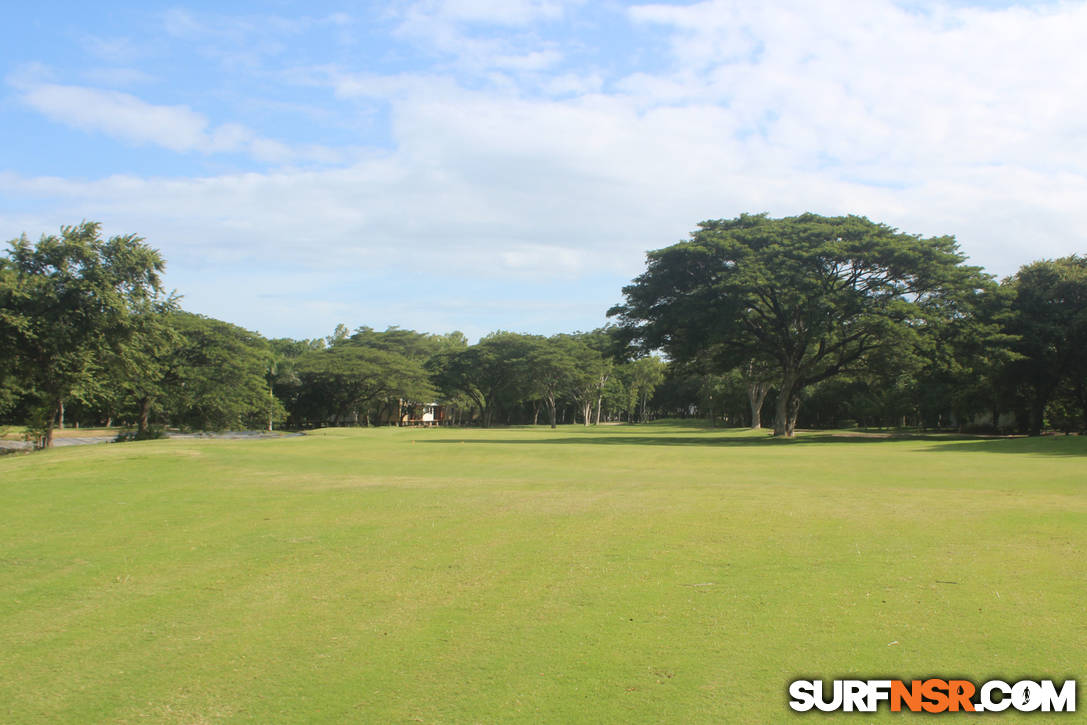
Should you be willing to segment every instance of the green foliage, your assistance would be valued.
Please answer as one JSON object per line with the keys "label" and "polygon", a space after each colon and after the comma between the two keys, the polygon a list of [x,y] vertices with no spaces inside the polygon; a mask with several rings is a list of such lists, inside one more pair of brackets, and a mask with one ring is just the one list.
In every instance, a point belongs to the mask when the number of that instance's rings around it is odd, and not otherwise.
{"label": "green foliage", "polygon": [[807,214],[781,220],[758,214],[701,223],[690,240],[648,254],[647,270],[624,289],[626,303],[611,310],[647,349],[664,349],[673,360],[689,361],[712,353],[720,371],[741,366],[753,360],[772,364],[777,369],[775,434],[791,436],[804,388],[860,367],[866,358],[881,348],[914,346],[930,299],[950,289],[980,285],[985,279],[976,268],[962,266],[963,258],[951,236],[923,239],[856,216],[830,218]]}
{"label": "green foliage", "polygon": [[354,337],[340,339],[327,349],[310,351],[296,360],[293,369],[298,378],[301,391],[293,403],[291,414],[296,423],[304,425],[318,425],[328,422],[343,424],[356,424],[384,410],[387,419],[394,420],[399,417],[400,401],[427,402],[437,395],[423,366],[428,354],[424,349],[427,345],[437,350],[438,344],[428,335],[392,328],[384,333],[377,333],[364,327]]}
{"label": "green foliage", "polygon": [[125,348],[140,331],[142,317],[164,304],[159,276],[165,266],[160,255],[135,234],[101,239],[99,223],[87,222],[61,228],[60,235],[44,235],[33,245],[25,235],[13,241],[0,263],[0,335],[5,351],[6,372],[0,385],[10,391],[0,397],[11,405],[13,378],[21,393],[32,400],[33,414],[42,432],[42,445],[51,445],[54,422],[65,400],[91,401],[104,395],[108,360],[125,354]]}
{"label": "green foliage", "polygon": [[231,324],[191,313],[177,312],[172,315],[171,324],[180,341],[169,361],[170,399],[168,404],[171,422],[182,426],[207,430],[264,428],[269,417],[280,418],[283,414],[282,406],[272,394],[266,379],[271,352],[266,341],[258,335]]}
{"label": "green foliage", "polygon": [[110,354],[103,374],[107,390],[102,400],[114,413],[136,421],[138,436],[150,436],[152,415],[179,382],[177,375],[177,360],[186,340],[176,327],[177,313],[176,299],[170,298],[163,303],[143,312],[134,319],[135,331],[130,339]]}
{"label": "green foliage", "polygon": [[526,361],[526,370],[534,384],[534,391],[545,403],[551,428],[555,428],[557,424],[557,406],[560,399],[567,396],[584,403],[590,393],[594,380],[593,361],[597,357],[594,352],[584,341],[569,335],[557,335],[550,338],[537,340],[535,345],[529,350]]}
{"label": "green foliage", "polygon": [[[1025,401],[1028,409],[1027,430],[1035,436],[1042,431],[1047,407],[1062,386],[1067,386],[1060,416],[1063,421],[1074,416],[1068,407],[1076,407],[1075,399],[1087,401],[1084,389],[1087,384],[1087,258],[1073,256],[1054,260],[1041,261],[1023,266],[1005,285],[1012,300],[1006,324],[1008,332],[1015,336],[1014,350],[1019,356],[1009,364],[1009,382]],[[1084,422],[1087,427],[1087,409],[1083,409]]]}
{"label": "green foliage", "polygon": [[366,348],[393,352],[418,362],[424,362],[435,355],[448,351],[460,351],[467,348],[467,339],[458,330],[445,335],[422,333],[393,326],[388,328],[383,332],[379,332],[369,327],[364,326],[357,329],[355,333],[343,341]]}
{"label": "green foliage", "polygon": [[124,430],[118,433],[113,442],[126,442],[152,440],[159,440],[167,437],[167,433],[164,429],[157,427],[145,427],[145,428],[134,430]]}
{"label": "green foliage", "polygon": [[541,337],[500,331],[482,338],[475,346],[443,350],[427,363],[437,387],[447,396],[463,394],[478,408],[481,426],[492,426],[499,409],[511,407],[523,401],[540,396],[539,381],[533,378],[527,366],[529,359],[541,343]]}
{"label": "green foliage", "polygon": [[666,367],[665,363],[659,357],[649,356],[634,360],[625,366],[628,382],[627,412],[632,421],[636,415],[638,421],[643,422],[647,421],[647,404],[658,385],[664,380]]}

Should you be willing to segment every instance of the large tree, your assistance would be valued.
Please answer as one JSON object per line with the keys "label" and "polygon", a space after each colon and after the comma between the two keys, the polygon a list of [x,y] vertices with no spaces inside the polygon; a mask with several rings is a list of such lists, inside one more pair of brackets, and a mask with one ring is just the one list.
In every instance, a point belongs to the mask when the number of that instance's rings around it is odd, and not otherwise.
{"label": "large tree", "polygon": [[427,401],[435,395],[427,374],[420,362],[400,353],[343,340],[326,349],[310,352],[296,361],[295,370],[301,382],[301,393],[296,400],[292,412],[295,422],[313,424],[333,421],[339,424],[359,425],[360,419],[369,424],[370,415],[382,406],[388,408],[400,400]]}
{"label": "large tree", "polygon": [[272,353],[266,340],[258,334],[220,320],[180,311],[171,315],[170,323],[178,340],[164,373],[170,392],[165,403],[171,422],[205,430],[220,429],[245,429],[265,426],[269,416],[277,418],[283,415],[282,405],[272,395],[267,376]]}
{"label": "large tree", "polygon": [[[1053,260],[1045,260],[1023,266],[1006,284],[1013,296],[1007,330],[1018,337],[1013,349],[1022,357],[1010,364],[1011,376],[1018,384],[1020,394],[1026,398],[1028,409],[1027,430],[1032,435],[1039,435],[1043,428],[1047,404],[1061,385],[1069,385],[1087,405],[1087,293],[1087,257],[1072,256]],[[1087,408],[1085,404],[1085,425],[1087,425]]]}
{"label": "large tree", "polygon": [[650,356],[637,359],[627,364],[628,384],[628,399],[627,404],[628,420],[633,421],[636,415],[638,421],[642,423],[647,421],[647,405],[655,390],[665,379],[666,365],[659,357]]}
{"label": "large tree", "polygon": [[858,216],[828,217],[806,214],[777,220],[764,215],[743,215],[735,219],[702,222],[689,240],[648,254],[647,270],[623,290],[627,301],[611,310],[648,349],[662,349],[676,361],[692,360],[712,349],[722,370],[741,366],[752,360],[770,361],[776,370],[775,435],[792,436],[803,390],[812,385],[852,369],[878,348],[908,343],[924,320],[925,300],[948,289],[981,285],[986,278],[975,268],[966,266],[953,237],[920,238]]}
{"label": "large tree", "polygon": [[526,366],[529,354],[541,342],[539,337],[503,331],[497,331],[483,338],[475,345],[465,348],[455,345],[431,358],[427,365],[437,386],[448,396],[462,394],[472,401],[479,410],[480,423],[484,428],[492,425],[499,409],[512,406],[534,396],[537,388]]}
{"label": "large tree", "polygon": [[177,361],[184,339],[174,326],[179,314],[174,298],[170,298],[134,318],[135,334],[124,344],[119,346],[107,359],[107,370],[103,371],[105,383],[109,388],[102,400],[108,411],[134,414],[137,426],[137,439],[151,435],[150,424],[153,410],[171,395],[172,386],[176,385]]}
{"label": "large tree", "polygon": [[0,340],[6,348],[7,367],[20,382],[21,392],[35,401],[36,419],[43,447],[52,445],[53,431],[67,399],[91,400],[102,394],[103,369],[111,357],[125,354],[125,346],[138,334],[145,316],[163,299],[159,276],[165,266],[160,254],[134,234],[101,239],[99,223],[87,222],[61,228],[60,235],[43,235],[35,245],[25,235],[10,242],[10,248],[0,262]]}
{"label": "large tree", "polygon": [[584,424],[589,425],[592,407],[597,398],[599,386],[606,382],[605,365],[602,356],[579,335],[560,334],[547,338],[537,338],[526,357],[525,376],[530,382],[535,395],[542,399],[547,411],[551,428],[557,428],[557,406],[560,399],[568,398],[576,402],[581,409]]}

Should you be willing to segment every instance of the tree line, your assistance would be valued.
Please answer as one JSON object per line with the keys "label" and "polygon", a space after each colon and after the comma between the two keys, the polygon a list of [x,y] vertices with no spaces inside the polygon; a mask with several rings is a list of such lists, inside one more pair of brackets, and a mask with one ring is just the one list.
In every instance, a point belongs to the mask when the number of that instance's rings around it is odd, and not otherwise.
{"label": "tree line", "polygon": [[910,426],[1039,434],[1048,427],[1069,431],[1087,428],[1087,260],[1078,256],[1033,262],[1000,283],[966,261],[953,238],[911,236],[861,217],[802,216],[777,219],[755,214],[701,223],[688,240],[648,254],[646,271],[623,289],[624,301],[608,312],[616,323],[594,331],[546,336],[497,331],[472,344],[459,332],[444,334],[340,325],[329,337],[304,340],[268,339],[227,322],[187,312],[162,286],[163,257],[134,234],[102,239],[99,224],[84,222],[31,242],[25,235],[11,242],[0,262],[0,423],[27,425],[43,447],[63,425],[129,425],[135,437],[151,437],[164,426],[207,429],[393,424],[418,420],[424,406],[439,404],[443,423],[468,425],[594,423],[699,416],[715,424],[762,427],[765,407],[776,435],[792,436],[797,427]]}

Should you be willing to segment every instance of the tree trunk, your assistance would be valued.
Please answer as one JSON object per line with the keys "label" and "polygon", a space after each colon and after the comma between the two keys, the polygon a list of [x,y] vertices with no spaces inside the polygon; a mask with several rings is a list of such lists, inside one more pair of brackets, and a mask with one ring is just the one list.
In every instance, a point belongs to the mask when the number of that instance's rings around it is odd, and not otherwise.
{"label": "tree trunk", "polygon": [[145,396],[140,399],[140,410],[138,422],[138,433],[146,433],[149,427],[149,413],[151,405],[151,401],[149,396]]}
{"label": "tree trunk", "polygon": [[786,431],[786,437],[793,437],[795,434],[796,423],[800,405],[800,401],[798,395],[793,395],[790,400],[789,405],[789,416]]}
{"label": "tree trunk", "polygon": [[534,404],[533,426],[538,425],[538,420],[540,409],[542,405],[541,401],[536,401]]}
{"label": "tree trunk", "polygon": [[547,399],[547,404],[550,422],[550,426],[553,430],[557,427],[556,414],[556,402],[553,396],[549,395]]}
{"label": "tree trunk", "polygon": [[60,398],[53,405],[47,416],[45,426],[41,440],[41,448],[52,448],[54,441],[54,434],[55,424],[60,412],[63,408],[63,402]]}
{"label": "tree trunk", "polygon": [[58,428],[63,431],[64,428],[64,422],[65,408],[63,399],[59,400],[58,423]]}
{"label": "tree trunk", "polygon": [[1077,389],[1080,406],[1083,413],[1083,431],[1087,431],[1087,385],[1080,383]]}
{"label": "tree trunk", "polygon": [[761,410],[770,387],[767,383],[758,381],[753,381],[748,383],[748,391],[749,403],[751,414],[751,430],[758,430],[762,428],[761,419]]}
{"label": "tree trunk", "polygon": [[786,431],[788,416],[788,393],[783,390],[779,391],[778,398],[775,405],[774,432],[775,437],[787,435]]}
{"label": "tree trunk", "polygon": [[1045,402],[1040,394],[1036,393],[1036,395],[1032,397],[1030,409],[1029,426],[1029,435],[1034,436],[1039,436],[1042,432],[1044,421],[1044,416]]}
{"label": "tree trunk", "polygon": [[600,421],[602,404],[602,394],[598,396],[595,413],[594,421],[594,425],[599,425]]}
{"label": "tree trunk", "polygon": [[[794,389],[796,382],[795,374],[786,373],[782,381],[775,407],[774,437],[794,437],[795,413],[791,415],[791,409],[795,395]],[[798,398],[796,402],[797,410],[799,405]]]}

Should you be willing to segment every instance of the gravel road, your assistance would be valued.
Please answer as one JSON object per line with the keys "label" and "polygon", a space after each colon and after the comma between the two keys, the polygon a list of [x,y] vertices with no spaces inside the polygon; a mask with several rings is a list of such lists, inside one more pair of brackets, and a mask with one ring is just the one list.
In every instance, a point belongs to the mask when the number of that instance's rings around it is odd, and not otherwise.
{"label": "gravel road", "polygon": [[[305,435],[301,433],[270,433],[263,431],[234,431],[232,432],[186,433],[168,433],[167,438],[196,439],[253,439],[295,437]],[[108,436],[66,437],[54,437],[54,447],[88,445],[108,443],[114,442],[114,437]],[[0,439],[0,450],[29,450],[32,446],[28,442],[17,440],[6,440]]]}

